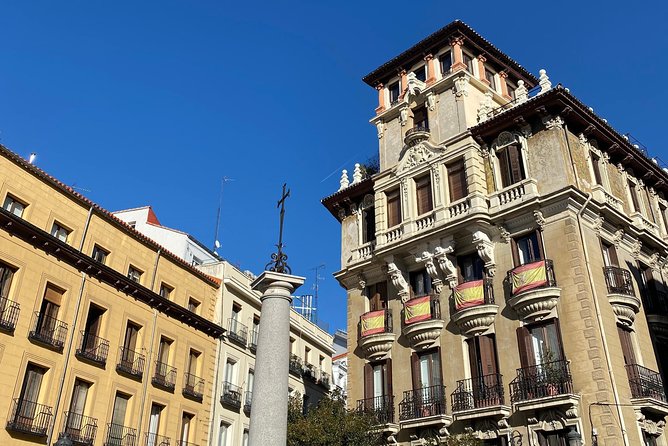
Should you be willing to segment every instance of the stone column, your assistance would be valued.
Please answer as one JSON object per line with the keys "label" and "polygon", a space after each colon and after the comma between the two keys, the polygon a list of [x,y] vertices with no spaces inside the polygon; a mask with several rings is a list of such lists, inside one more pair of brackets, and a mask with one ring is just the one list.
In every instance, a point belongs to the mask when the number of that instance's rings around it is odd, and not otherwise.
{"label": "stone column", "polygon": [[424,57],[424,59],[426,62],[428,76],[426,80],[426,84],[429,85],[433,84],[436,80],[436,67],[435,60],[432,54],[429,54]]}
{"label": "stone column", "polygon": [[477,57],[478,65],[478,69],[479,79],[484,83],[488,85],[488,86],[491,85],[489,80],[487,80],[486,75],[484,61],[485,63],[487,59],[482,54]]}
{"label": "stone column", "polygon": [[376,114],[379,114],[386,110],[385,95],[385,91],[384,84],[380,83],[375,87],[379,94],[379,105],[375,110]]}
{"label": "stone column", "polygon": [[501,93],[504,98],[508,100],[512,100],[512,98],[509,93],[508,88],[507,81],[508,75],[506,71],[501,71],[498,73],[499,77]]}
{"label": "stone column", "polygon": [[463,38],[461,37],[455,37],[450,40],[450,45],[452,49],[453,63],[451,69],[452,72],[468,69],[466,65],[463,61],[463,54],[462,50]]}
{"label": "stone column", "polygon": [[306,280],[302,277],[268,271],[264,271],[251,285],[252,289],[262,292],[261,303],[261,314],[257,346],[249,437],[249,446],[285,446],[287,439],[287,424],[289,365],[290,311],[291,295]]}

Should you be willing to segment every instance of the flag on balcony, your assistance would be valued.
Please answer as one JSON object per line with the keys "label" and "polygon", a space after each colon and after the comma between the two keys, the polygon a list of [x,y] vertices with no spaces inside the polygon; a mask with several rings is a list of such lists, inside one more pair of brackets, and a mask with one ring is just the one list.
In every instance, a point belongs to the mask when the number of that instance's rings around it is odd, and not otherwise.
{"label": "flag on balcony", "polygon": [[404,307],[404,322],[407,324],[413,323],[419,321],[431,319],[430,300],[430,296],[423,296],[425,297],[416,298],[409,300]]}
{"label": "flag on balcony", "polygon": [[385,330],[385,310],[378,310],[380,311],[375,311],[364,314],[361,318],[361,323],[362,327],[361,334],[363,336],[379,333],[383,333]]}
{"label": "flag on balcony", "polygon": [[455,309],[458,310],[483,304],[484,302],[484,293],[483,280],[477,280],[459,284],[455,289],[454,293],[455,305]]}
{"label": "flag on balcony", "polygon": [[513,295],[524,291],[543,286],[547,283],[546,269],[544,260],[527,264],[526,264],[516,268],[511,272],[512,282],[512,293]]}

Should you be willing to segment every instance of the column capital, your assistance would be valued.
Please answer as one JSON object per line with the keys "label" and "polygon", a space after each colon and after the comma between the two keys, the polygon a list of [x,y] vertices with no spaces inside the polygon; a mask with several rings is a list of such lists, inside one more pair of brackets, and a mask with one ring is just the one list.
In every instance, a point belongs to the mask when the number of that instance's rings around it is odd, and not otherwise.
{"label": "column capital", "polygon": [[384,84],[382,83],[378,83],[375,85],[375,89],[378,91],[382,90],[384,88]]}
{"label": "column capital", "polygon": [[449,44],[452,46],[459,46],[463,45],[464,41],[464,40],[463,36],[454,36],[449,40]]}
{"label": "column capital", "polygon": [[501,71],[498,72],[498,73],[501,78],[505,79],[509,76],[508,75],[507,71],[503,70]]}
{"label": "column capital", "polygon": [[433,54],[429,53],[424,56],[423,60],[429,62],[427,61],[433,60]]}
{"label": "column capital", "polygon": [[487,60],[487,59],[484,54],[481,54],[477,56],[479,62],[486,62]]}

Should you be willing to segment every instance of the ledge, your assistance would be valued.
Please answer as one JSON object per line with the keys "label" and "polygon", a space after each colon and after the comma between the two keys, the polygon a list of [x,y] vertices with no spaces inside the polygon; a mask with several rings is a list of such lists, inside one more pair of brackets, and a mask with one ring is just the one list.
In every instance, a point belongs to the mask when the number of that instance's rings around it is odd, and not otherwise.
{"label": "ledge", "polygon": [[358,341],[358,345],[362,350],[366,358],[371,361],[380,359],[389,353],[396,338],[395,333],[380,333],[363,337]]}
{"label": "ledge", "polygon": [[454,313],[451,317],[452,321],[455,322],[460,329],[462,335],[467,336],[478,335],[488,330],[493,323],[496,316],[498,314],[499,306],[494,304],[484,304],[462,309]]}
{"label": "ledge", "polygon": [[508,304],[517,312],[521,319],[528,321],[540,320],[549,315],[553,308],[557,305],[561,292],[561,288],[555,287],[547,287],[545,288],[538,288],[522,292],[508,299]]}
{"label": "ledge", "polygon": [[574,394],[560,394],[556,395],[521,401],[513,403],[513,407],[515,411],[531,411],[535,410],[561,406],[569,406],[572,408],[578,408],[580,401],[580,395]]}
{"label": "ledge", "polygon": [[617,293],[608,293],[608,300],[612,307],[617,318],[622,324],[630,326],[634,324],[635,316],[640,311],[641,302],[639,298],[633,295],[629,295]]}
{"label": "ledge", "polygon": [[436,426],[448,428],[453,422],[453,417],[449,415],[445,414],[439,414],[441,415],[436,415],[400,421],[400,425],[402,429]]}
{"label": "ledge", "polygon": [[497,405],[471,409],[453,412],[453,416],[456,421],[490,417],[507,418],[511,412],[511,407],[504,405]]}
{"label": "ledge", "polygon": [[631,404],[637,409],[658,415],[662,417],[668,416],[668,403],[662,401],[657,399],[648,397],[642,398],[631,398]]}
{"label": "ledge", "polygon": [[430,320],[415,322],[402,328],[402,333],[407,339],[413,348],[416,350],[426,349],[432,345],[439,339],[441,332],[445,324],[443,320],[439,319],[430,319]]}

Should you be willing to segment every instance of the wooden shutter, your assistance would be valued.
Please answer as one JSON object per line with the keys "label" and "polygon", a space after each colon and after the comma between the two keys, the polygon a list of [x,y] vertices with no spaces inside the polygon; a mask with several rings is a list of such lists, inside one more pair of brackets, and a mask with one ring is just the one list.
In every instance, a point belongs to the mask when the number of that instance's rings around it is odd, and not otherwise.
{"label": "wooden shutter", "polygon": [[478,356],[478,346],[476,341],[477,337],[476,337],[466,339],[466,341],[468,348],[469,363],[471,378],[479,378],[480,374]]}
{"label": "wooden shutter", "polygon": [[466,171],[463,158],[447,166],[448,180],[450,196],[450,202],[456,201],[468,195],[468,191],[466,177]]}
{"label": "wooden shutter", "polygon": [[6,265],[0,264],[0,298],[8,298],[9,292],[9,288],[10,288],[14,272],[8,267]]}
{"label": "wooden shutter", "polygon": [[604,261],[607,260],[611,263],[610,264],[605,266],[618,266],[619,264],[618,258],[616,252],[616,248],[611,244],[605,243],[607,242],[602,242],[602,248],[604,252]]}
{"label": "wooden shutter", "polygon": [[60,307],[64,292],[61,290],[48,283],[44,295],[44,300],[48,301]]}
{"label": "wooden shutter", "polygon": [[517,145],[512,145],[507,147],[510,174],[511,184],[516,183],[524,179],[524,176],[522,163],[520,149]]}
{"label": "wooden shutter", "polygon": [[421,215],[430,211],[433,209],[433,204],[431,186],[431,179],[429,175],[428,175],[416,180],[416,195],[417,201],[418,215]]}
{"label": "wooden shutter", "polygon": [[535,362],[535,357],[534,357],[530,333],[526,326],[522,326],[517,328],[517,333],[519,352],[521,365],[523,368],[536,365]]}
{"label": "wooden shutter", "polygon": [[416,352],[411,352],[411,361],[412,381],[413,389],[416,390],[422,388],[420,369],[420,359]]}
{"label": "wooden shutter", "polygon": [[482,335],[478,337],[481,366],[483,375],[498,374],[494,337],[490,335]]}
{"label": "wooden shutter", "polygon": [[508,150],[503,150],[497,153],[501,173],[502,187],[506,187],[512,184],[510,173],[510,164],[508,158]]}
{"label": "wooden shutter", "polygon": [[513,237],[511,240],[511,247],[513,262],[515,267],[520,266],[520,262],[517,243],[515,239]]}
{"label": "wooden shutter", "polygon": [[386,391],[387,390],[386,396],[392,396],[393,394],[392,381],[392,361],[391,359],[387,359],[386,361],[385,374]]}
{"label": "wooden shutter", "polygon": [[[370,363],[365,363],[364,368],[364,399],[368,399],[373,398],[374,394],[373,389],[373,368]],[[373,407],[372,405],[369,407]]]}
{"label": "wooden shutter", "polygon": [[630,331],[624,327],[618,325],[617,328],[621,344],[625,365],[633,364],[637,364],[637,359],[636,359]]}
{"label": "wooden shutter", "polygon": [[399,189],[387,193],[387,204],[388,224],[388,228],[393,227],[401,223],[401,207]]}
{"label": "wooden shutter", "polygon": [[433,363],[433,385],[442,385],[443,381],[442,373],[441,360],[441,348],[437,347],[432,355]]}

